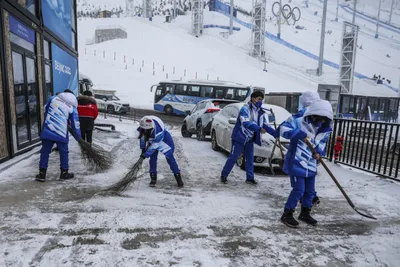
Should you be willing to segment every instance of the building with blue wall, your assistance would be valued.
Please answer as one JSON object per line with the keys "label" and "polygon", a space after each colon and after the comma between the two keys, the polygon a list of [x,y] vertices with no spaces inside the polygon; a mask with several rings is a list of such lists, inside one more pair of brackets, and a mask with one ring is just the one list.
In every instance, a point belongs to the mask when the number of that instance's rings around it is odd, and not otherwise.
{"label": "building with blue wall", "polygon": [[49,97],[68,88],[78,94],[78,62],[77,39],[76,0],[0,0],[0,101],[0,163],[27,151],[40,144],[40,133],[43,120],[43,105]]}

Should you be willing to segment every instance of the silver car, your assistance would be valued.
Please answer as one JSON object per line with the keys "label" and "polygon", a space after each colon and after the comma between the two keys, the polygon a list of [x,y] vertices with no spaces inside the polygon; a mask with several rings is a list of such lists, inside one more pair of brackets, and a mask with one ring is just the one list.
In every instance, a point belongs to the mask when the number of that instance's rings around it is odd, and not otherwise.
{"label": "silver car", "polygon": [[201,141],[204,140],[206,135],[210,135],[211,123],[214,116],[223,108],[227,105],[234,103],[239,103],[239,101],[231,100],[213,99],[201,100],[196,106],[195,106],[191,112],[188,112],[188,116],[184,120],[181,129],[181,133],[183,137],[190,137],[194,134],[196,134],[197,140]]}
{"label": "silver car", "polygon": [[[217,114],[213,119],[211,129],[212,149],[216,151],[221,149],[228,152],[231,152],[231,137],[240,109],[246,103],[237,103],[228,105]],[[280,167],[283,161],[280,149],[277,147],[275,138],[267,133],[262,135],[262,146],[254,145],[254,165],[257,166],[270,168],[273,172],[274,167]],[[289,112],[283,108],[278,106],[267,104],[262,104],[263,109],[270,110],[271,108],[275,115],[275,121],[277,125],[279,125],[292,115]],[[289,140],[281,138],[282,148],[284,154],[285,154],[289,145]],[[266,116],[271,127],[274,127],[274,116],[267,110]],[[245,168],[245,164],[243,155],[238,159],[237,164],[243,169]]]}

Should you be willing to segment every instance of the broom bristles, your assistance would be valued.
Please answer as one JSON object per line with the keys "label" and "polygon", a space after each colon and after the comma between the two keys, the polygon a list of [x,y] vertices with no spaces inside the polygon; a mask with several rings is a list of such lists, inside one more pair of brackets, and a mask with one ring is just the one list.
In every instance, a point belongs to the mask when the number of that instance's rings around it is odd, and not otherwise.
{"label": "broom bristles", "polygon": [[131,167],[129,171],[125,176],[125,177],[116,183],[110,186],[102,191],[104,193],[118,193],[124,190],[126,187],[137,179],[137,175],[140,169],[144,159],[143,158],[139,158],[139,160]]}
{"label": "broom bristles", "polygon": [[113,161],[109,152],[106,151],[99,146],[92,144],[88,143],[81,139],[80,141],[79,139],[79,145],[81,149],[81,154],[85,165],[89,166],[94,169],[99,170],[104,170],[109,169],[112,165]]}

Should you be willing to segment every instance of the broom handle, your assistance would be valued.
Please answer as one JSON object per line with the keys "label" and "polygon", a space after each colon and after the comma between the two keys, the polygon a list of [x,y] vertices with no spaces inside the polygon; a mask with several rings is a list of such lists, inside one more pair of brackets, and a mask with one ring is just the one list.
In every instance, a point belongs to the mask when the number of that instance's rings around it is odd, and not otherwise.
{"label": "broom handle", "polygon": [[[322,158],[320,157],[319,161],[323,166],[330,176],[344,196],[349,204],[352,208],[355,208],[355,206],[342,187],[331,171],[326,164]],[[313,154],[318,154],[315,149],[307,138],[304,141],[310,149],[311,150]]]}

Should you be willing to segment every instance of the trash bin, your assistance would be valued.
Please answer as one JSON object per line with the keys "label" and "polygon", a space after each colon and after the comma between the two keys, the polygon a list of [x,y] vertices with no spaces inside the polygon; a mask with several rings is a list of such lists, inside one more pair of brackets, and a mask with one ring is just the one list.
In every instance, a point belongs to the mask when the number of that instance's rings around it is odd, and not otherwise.
{"label": "trash bin", "polygon": [[165,22],[170,23],[171,21],[171,17],[172,16],[168,15],[167,14]]}

